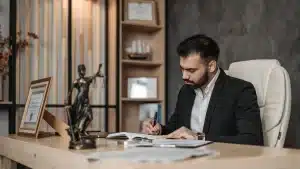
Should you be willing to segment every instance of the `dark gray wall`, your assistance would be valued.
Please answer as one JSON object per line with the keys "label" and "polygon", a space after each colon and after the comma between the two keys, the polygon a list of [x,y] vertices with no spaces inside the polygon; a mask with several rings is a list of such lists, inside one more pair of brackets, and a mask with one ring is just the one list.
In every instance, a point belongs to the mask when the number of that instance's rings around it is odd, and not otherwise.
{"label": "dark gray wall", "polygon": [[168,106],[169,112],[173,112],[176,101],[176,97],[179,89],[182,84],[181,74],[179,68],[179,59],[176,53],[176,47],[179,42],[187,37],[197,33],[204,33],[215,38],[220,45],[221,50],[220,61],[220,65],[226,70],[231,62],[243,60],[263,58],[273,58],[278,59],[287,70],[290,75],[292,86],[292,113],[286,141],[286,147],[300,147],[300,133],[296,131],[300,128],[299,122],[300,106],[299,102],[300,92],[300,30],[300,0],[201,0],[169,0],[167,5],[168,25],[167,31],[168,35],[167,41],[168,45]]}

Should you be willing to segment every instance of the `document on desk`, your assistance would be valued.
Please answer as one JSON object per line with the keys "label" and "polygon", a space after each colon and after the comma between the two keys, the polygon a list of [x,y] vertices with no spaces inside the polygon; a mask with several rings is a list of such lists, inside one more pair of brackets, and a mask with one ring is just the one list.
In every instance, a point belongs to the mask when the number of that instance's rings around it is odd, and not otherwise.
{"label": "document on desk", "polygon": [[132,162],[141,163],[168,163],[176,161],[184,160],[193,157],[198,157],[212,155],[216,155],[217,153],[216,151],[203,147],[195,149],[175,148],[168,148],[146,147],[139,147],[137,148],[133,148],[125,149],[121,151],[116,151],[100,152],[89,154],[87,157],[88,160],[98,160],[103,161],[109,159],[124,160]]}
{"label": "document on desk", "polygon": [[124,142],[124,146],[125,148],[140,147],[151,147],[168,148],[196,148],[204,146],[214,142],[209,141],[197,140],[191,140],[173,139],[155,139],[150,142],[144,141],[135,141],[137,140],[126,141]]}
{"label": "document on desk", "polygon": [[152,144],[156,147],[166,147],[183,148],[195,148],[207,145],[213,142],[210,141],[198,140],[179,139],[155,139],[157,140],[153,140]]}
{"label": "document on desk", "polygon": [[113,133],[108,135],[106,138],[111,139],[127,139],[131,140],[135,138],[145,138],[153,140],[155,139],[162,138],[162,136],[150,135],[138,133],[124,132],[116,132],[118,133]]}

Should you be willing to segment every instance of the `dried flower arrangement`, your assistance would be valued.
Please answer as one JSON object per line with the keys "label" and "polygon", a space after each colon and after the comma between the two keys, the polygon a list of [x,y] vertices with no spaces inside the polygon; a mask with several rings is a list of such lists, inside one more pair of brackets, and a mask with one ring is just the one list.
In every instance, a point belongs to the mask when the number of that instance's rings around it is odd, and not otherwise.
{"label": "dried flower arrangement", "polygon": [[[0,75],[5,75],[9,72],[8,66],[9,68],[8,64],[9,56],[13,55],[12,54],[12,48],[10,44],[11,37],[4,37],[2,34],[2,27],[0,23]],[[26,37],[22,37],[22,33],[21,31],[16,33],[16,49],[17,53],[22,49],[26,48],[30,43],[29,44],[29,39],[37,39],[39,38],[37,34],[30,32],[29,32],[24,36]]]}

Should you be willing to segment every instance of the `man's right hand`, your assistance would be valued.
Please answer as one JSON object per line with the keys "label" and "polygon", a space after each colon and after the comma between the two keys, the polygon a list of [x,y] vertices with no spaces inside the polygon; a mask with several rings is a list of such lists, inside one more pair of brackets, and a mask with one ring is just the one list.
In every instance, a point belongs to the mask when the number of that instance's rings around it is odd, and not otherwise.
{"label": "man's right hand", "polygon": [[144,121],[142,125],[142,133],[147,134],[155,135],[159,135],[161,132],[161,125],[158,123],[157,122],[155,126],[153,126],[153,121],[154,123],[153,119],[148,119]]}

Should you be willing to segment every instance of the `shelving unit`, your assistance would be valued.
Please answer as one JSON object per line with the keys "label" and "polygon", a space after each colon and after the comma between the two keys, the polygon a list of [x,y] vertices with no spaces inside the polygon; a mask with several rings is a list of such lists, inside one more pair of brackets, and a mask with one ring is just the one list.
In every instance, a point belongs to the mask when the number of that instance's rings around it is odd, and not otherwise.
{"label": "shelving unit", "polygon": [[161,30],[163,27],[159,25],[147,24],[147,23],[145,24],[141,23],[134,21],[136,22],[130,21],[121,21],[123,29],[128,29],[126,30],[130,29],[132,31],[140,32],[151,33]]}
{"label": "shelving unit", "polygon": [[122,102],[136,102],[151,103],[159,103],[163,101],[159,99],[136,99],[126,98],[122,98]]}
{"label": "shelving unit", "polygon": [[122,62],[124,66],[128,65],[129,66],[138,66],[153,67],[158,67],[162,65],[162,63],[161,62],[151,61],[152,62],[148,61],[139,61],[126,59],[122,59]]}
{"label": "shelving unit", "polygon": [[[157,24],[152,24],[148,22],[138,21],[129,21],[124,19],[127,13],[125,9],[125,3],[130,2],[127,0],[119,0],[119,4],[123,7],[119,7],[119,52],[119,73],[120,77],[119,90],[119,131],[136,132],[140,132],[139,109],[141,105],[151,103],[160,104],[160,120],[164,125],[165,117],[165,48],[165,0],[154,0],[156,8]],[[140,99],[128,97],[127,81],[128,77],[157,77],[157,98],[144,98]],[[130,59],[127,54],[126,49],[128,45],[135,39],[146,41],[151,45],[152,54],[150,58],[142,60]],[[149,0],[138,0],[138,2],[149,2]]]}

